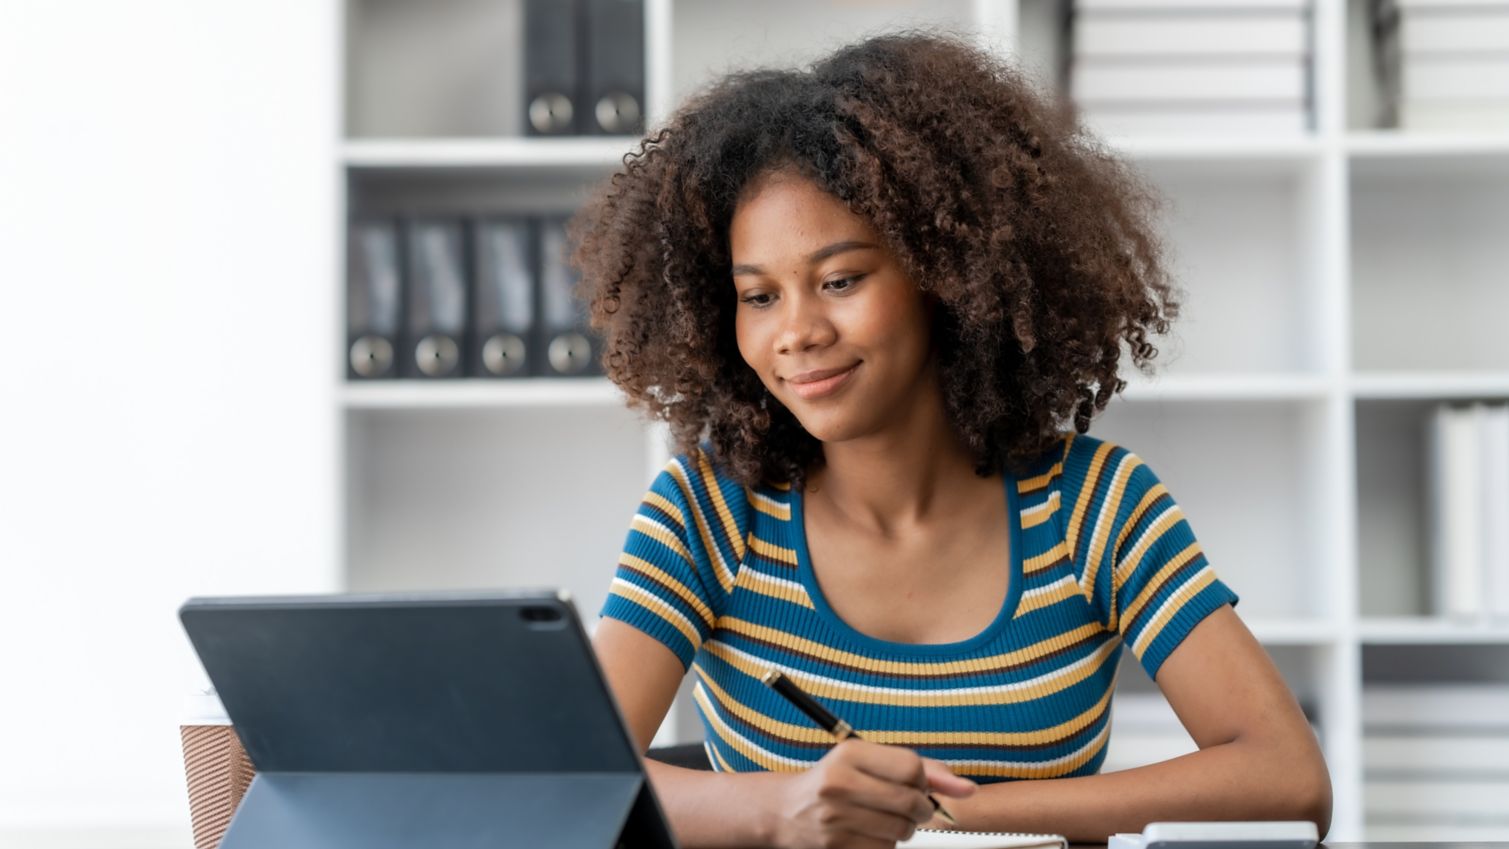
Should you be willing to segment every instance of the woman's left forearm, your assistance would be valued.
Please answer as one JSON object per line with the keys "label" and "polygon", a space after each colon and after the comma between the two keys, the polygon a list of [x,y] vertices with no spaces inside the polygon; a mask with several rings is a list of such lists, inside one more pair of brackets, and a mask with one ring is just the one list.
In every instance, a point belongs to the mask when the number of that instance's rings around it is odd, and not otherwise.
{"label": "woman's left forearm", "polygon": [[1316,823],[1322,836],[1328,830],[1331,810],[1330,780],[1317,749],[1308,745],[1287,753],[1270,744],[1236,740],[1163,762],[1120,772],[1070,778],[1027,780],[983,784],[972,798],[949,801],[950,809],[965,830],[1057,833],[1077,842],[1103,842],[1116,832],[1140,832],[1147,823],[1160,821],[1249,820],[1308,820]]}

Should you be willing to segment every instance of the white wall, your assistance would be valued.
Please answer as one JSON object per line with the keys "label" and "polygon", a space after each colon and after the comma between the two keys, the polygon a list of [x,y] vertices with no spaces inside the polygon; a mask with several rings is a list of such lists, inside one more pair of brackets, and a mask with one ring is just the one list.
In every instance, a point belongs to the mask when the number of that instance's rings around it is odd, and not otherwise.
{"label": "white wall", "polygon": [[190,593],[332,590],[336,580],[334,356],[326,347],[333,334],[338,216],[336,10],[330,2],[187,0],[0,0],[0,694],[0,837],[21,827],[132,825],[188,831],[176,723],[183,694],[199,673],[174,613]]}

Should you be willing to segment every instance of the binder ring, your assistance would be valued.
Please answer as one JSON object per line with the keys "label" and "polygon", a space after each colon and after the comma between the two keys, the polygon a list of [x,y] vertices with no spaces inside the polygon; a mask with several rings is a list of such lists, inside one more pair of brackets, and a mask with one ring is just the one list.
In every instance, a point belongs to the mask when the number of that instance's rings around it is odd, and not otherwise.
{"label": "binder ring", "polygon": [[638,100],[627,92],[608,92],[598,100],[595,107],[595,116],[599,126],[605,132],[617,134],[636,132],[640,121],[641,114]]}
{"label": "binder ring", "polygon": [[459,361],[459,347],[454,340],[447,336],[432,334],[421,339],[415,349],[417,366],[422,373],[430,377],[442,377],[453,373]]}
{"label": "binder ring", "polygon": [[547,353],[549,362],[554,372],[562,374],[576,374],[586,369],[591,355],[591,345],[589,340],[580,333],[571,332],[558,335],[551,340]]}
{"label": "binder ring", "polygon": [[382,337],[373,335],[365,335],[358,338],[352,343],[349,356],[352,369],[361,378],[376,378],[387,374],[393,365],[394,353],[391,343]]}
{"label": "binder ring", "polygon": [[568,129],[573,118],[573,109],[571,99],[557,92],[547,92],[536,96],[530,103],[528,109],[529,122],[538,133],[559,133]]}
{"label": "binder ring", "polygon": [[526,349],[524,343],[516,334],[500,333],[492,336],[486,340],[481,351],[483,364],[490,374],[498,376],[510,375],[520,372],[526,364]]}

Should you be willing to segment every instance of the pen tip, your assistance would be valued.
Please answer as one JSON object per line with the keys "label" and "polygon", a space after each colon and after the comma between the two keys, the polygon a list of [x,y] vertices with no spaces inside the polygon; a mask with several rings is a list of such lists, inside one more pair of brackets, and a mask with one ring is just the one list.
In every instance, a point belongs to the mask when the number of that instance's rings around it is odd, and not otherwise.
{"label": "pen tip", "polygon": [[960,824],[955,817],[933,796],[929,794],[928,799],[932,804],[937,815],[951,824],[956,826]]}
{"label": "pen tip", "polygon": [[762,682],[767,685],[772,685],[775,681],[781,677],[781,673],[777,670],[772,668],[765,673],[762,677]]}

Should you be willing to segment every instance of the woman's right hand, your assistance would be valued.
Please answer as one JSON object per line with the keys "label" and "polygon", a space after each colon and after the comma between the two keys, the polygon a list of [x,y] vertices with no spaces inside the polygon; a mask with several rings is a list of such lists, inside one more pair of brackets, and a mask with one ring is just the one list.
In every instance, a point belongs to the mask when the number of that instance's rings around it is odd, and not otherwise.
{"label": "woman's right hand", "polygon": [[774,799],[775,843],[784,849],[894,849],[895,843],[910,838],[918,825],[930,821],[936,812],[926,794],[964,798],[977,788],[973,781],[952,774],[942,762],[924,758],[909,749],[853,739],[835,745],[817,764],[804,772],[785,774]]}

